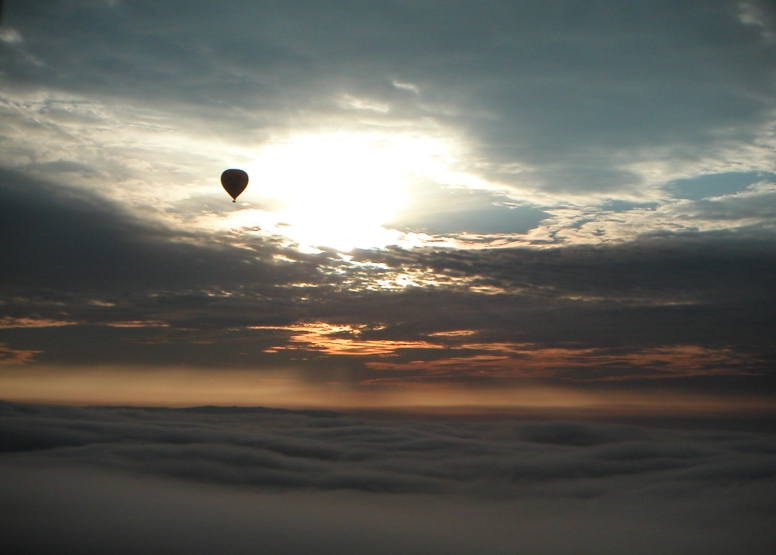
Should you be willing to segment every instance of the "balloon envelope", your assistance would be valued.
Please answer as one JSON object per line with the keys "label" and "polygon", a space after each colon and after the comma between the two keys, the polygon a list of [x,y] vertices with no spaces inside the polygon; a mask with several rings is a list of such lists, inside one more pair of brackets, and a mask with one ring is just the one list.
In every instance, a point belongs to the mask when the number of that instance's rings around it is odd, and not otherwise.
{"label": "balloon envelope", "polygon": [[223,187],[229,195],[233,198],[233,202],[236,202],[236,198],[244,191],[247,186],[249,179],[248,175],[245,171],[238,169],[226,169],[221,176],[221,182]]}

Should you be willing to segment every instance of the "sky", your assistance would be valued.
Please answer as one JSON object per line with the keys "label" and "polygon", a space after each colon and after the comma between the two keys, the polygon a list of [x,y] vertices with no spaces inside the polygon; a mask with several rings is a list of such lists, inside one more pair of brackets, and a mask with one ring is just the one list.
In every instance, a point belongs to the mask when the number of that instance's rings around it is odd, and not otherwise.
{"label": "sky", "polygon": [[[639,411],[667,403],[696,411],[727,403],[774,407],[776,247],[775,73],[776,11],[770,2],[465,2],[171,2],[63,1],[6,2],[0,42],[2,49],[0,142],[0,288],[0,390],[6,400],[106,404],[251,404],[284,407],[515,406],[598,407],[624,403]],[[219,184],[220,173],[234,166],[250,173],[249,188],[233,204]]]}
{"label": "sky", "polygon": [[[766,525],[773,510],[776,381],[776,4],[769,0],[329,0],[322,2],[295,0],[8,0],[0,5],[0,468],[15,479],[0,480],[0,513],[7,522],[55,505],[70,515],[13,527],[19,553],[51,552],[53,540],[83,554],[84,523],[96,518],[107,531],[92,548],[126,542],[128,552],[205,549],[225,533],[232,553],[244,552],[267,533],[277,553],[346,552],[337,538],[352,538],[354,551],[469,552],[488,529],[478,552],[575,553],[620,553],[623,541],[647,553],[771,553],[776,541]],[[247,171],[251,182],[234,204],[219,179],[229,167]],[[158,505],[181,514],[180,527],[145,519]],[[269,528],[242,514],[275,514],[284,524]],[[451,524],[412,528],[443,513]],[[203,517],[215,524],[194,544]],[[285,517],[301,510],[299,529]],[[247,407],[225,413],[200,407]]]}

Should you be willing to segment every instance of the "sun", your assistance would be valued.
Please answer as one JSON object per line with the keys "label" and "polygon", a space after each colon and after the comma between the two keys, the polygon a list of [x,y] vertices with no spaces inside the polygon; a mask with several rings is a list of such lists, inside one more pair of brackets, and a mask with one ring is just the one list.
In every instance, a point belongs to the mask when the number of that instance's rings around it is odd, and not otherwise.
{"label": "sun", "polygon": [[269,227],[301,245],[315,247],[324,246],[347,252],[355,248],[383,247],[394,242],[400,233],[383,227],[401,208],[405,201],[408,185],[412,179],[428,171],[434,165],[440,146],[428,139],[398,135],[340,133],[298,136],[265,147],[254,161],[245,167],[251,177],[251,183],[260,187],[261,196],[271,200],[278,209],[263,216],[262,228]]}

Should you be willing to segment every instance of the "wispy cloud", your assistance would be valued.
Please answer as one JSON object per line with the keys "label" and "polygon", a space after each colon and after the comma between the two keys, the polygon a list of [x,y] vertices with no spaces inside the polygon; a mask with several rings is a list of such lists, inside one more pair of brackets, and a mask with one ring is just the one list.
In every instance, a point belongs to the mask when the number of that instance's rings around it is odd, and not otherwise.
{"label": "wispy cloud", "polygon": [[19,365],[29,363],[33,361],[36,354],[40,353],[42,351],[32,350],[28,350],[14,349],[7,347],[4,343],[0,343],[0,365]]}

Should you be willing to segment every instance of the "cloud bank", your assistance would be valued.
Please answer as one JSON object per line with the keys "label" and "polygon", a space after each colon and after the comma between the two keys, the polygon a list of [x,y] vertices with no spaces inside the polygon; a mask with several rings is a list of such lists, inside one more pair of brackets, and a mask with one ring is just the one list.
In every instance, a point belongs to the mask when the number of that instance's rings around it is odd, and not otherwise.
{"label": "cloud bank", "polygon": [[[269,552],[295,552],[300,549],[290,530],[310,539],[322,534],[324,544],[312,546],[313,552],[327,553],[333,544],[349,553],[350,536],[361,537],[358,529],[396,534],[385,547],[375,538],[366,541],[370,549],[390,549],[403,542],[416,551],[431,542],[464,542],[449,552],[467,552],[476,541],[482,553],[500,553],[509,546],[558,552],[621,552],[621,542],[645,541],[633,546],[637,553],[659,548],[678,553],[725,553],[737,545],[752,553],[767,553],[776,540],[769,526],[776,469],[776,445],[769,433],[713,431],[677,431],[576,422],[495,422],[373,421],[330,412],[205,407],[188,409],[72,408],[2,403],[0,422],[3,510],[11,547],[49,545],[50,538],[32,536],[36,529],[52,530],[57,540],[90,548],[73,534],[83,533],[84,517],[113,528],[95,539],[97,547],[138,534],[128,545],[185,546],[184,533],[204,538],[235,525],[242,535],[221,538],[226,552],[241,552],[254,534],[246,530],[253,523],[277,543]],[[157,522],[162,529],[183,527],[175,533],[157,536],[148,520],[137,512],[155,503],[175,508]],[[16,528],[9,527],[42,503],[71,508],[79,522],[59,513],[44,513]],[[190,501],[207,515],[223,513],[196,532],[197,519],[179,504]],[[243,511],[250,505],[262,515],[275,506],[274,533]],[[527,522],[546,530],[554,521],[563,523],[556,537],[523,533]],[[348,520],[318,529],[329,521],[323,507]],[[21,516],[13,506],[26,487]],[[56,476],[72,481],[47,489]],[[430,529],[421,532],[409,522],[415,518]],[[115,504],[127,502],[124,511],[116,514]],[[42,480],[37,487],[21,486],[31,480]],[[709,529],[708,522],[720,522],[721,530]],[[129,492],[139,486],[141,498]]]}

